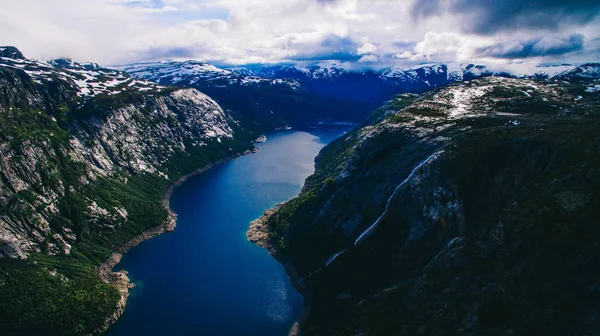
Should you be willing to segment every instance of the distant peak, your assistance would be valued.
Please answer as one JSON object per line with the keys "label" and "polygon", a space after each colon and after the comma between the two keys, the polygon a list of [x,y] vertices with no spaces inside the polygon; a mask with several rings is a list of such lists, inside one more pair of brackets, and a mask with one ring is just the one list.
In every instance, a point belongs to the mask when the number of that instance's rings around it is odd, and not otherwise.
{"label": "distant peak", "polygon": [[15,47],[11,46],[1,46],[0,49],[0,57],[3,57],[15,59],[25,59],[24,55],[22,54],[20,50]]}
{"label": "distant peak", "polygon": [[71,59],[67,58],[55,58],[57,59],[50,60],[48,63],[56,67],[61,68],[66,68],[73,67],[74,63]]}
{"label": "distant peak", "polygon": [[66,69],[77,69],[96,70],[100,68],[100,66],[96,63],[82,63],[74,62],[72,59],[68,58],[59,58],[48,61],[50,62],[48,63],[54,66],[54,67]]}

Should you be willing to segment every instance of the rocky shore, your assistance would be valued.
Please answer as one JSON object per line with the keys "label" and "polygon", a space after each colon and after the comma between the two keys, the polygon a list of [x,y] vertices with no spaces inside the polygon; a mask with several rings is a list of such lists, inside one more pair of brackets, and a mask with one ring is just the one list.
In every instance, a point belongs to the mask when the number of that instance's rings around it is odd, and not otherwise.
{"label": "rocky shore", "polygon": [[254,139],[254,143],[263,143],[267,141],[267,137],[264,135],[259,136],[255,141]]}
{"label": "rocky shore", "polygon": [[113,268],[120,262],[124,254],[134,247],[145,241],[167,232],[175,231],[177,216],[170,208],[170,199],[175,189],[191,177],[204,172],[218,165],[238,157],[258,152],[258,148],[254,147],[252,149],[214,162],[208,165],[198,169],[181,177],[171,185],[165,194],[162,202],[164,207],[168,210],[168,215],[163,224],[155,228],[150,229],[133,238],[114,252],[111,257],[98,267],[98,274],[103,281],[112,285],[120,293],[120,298],[115,313],[99,328],[94,332],[99,333],[105,332],[113,323],[115,323],[124,312],[130,289],[135,287],[135,284],[130,281],[127,271],[112,272]]}
{"label": "rocky shore", "polygon": [[285,203],[279,203],[273,208],[265,211],[264,215],[255,220],[250,223],[250,226],[247,232],[247,237],[249,241],[255,244],[268,250],[271,255],[277,255],[277,250],[276,245],[270,240],[268,235],[269,231],[267,223],[270,217],[280,209]]}
{"label": "rocky shore", "polygon": [[98,267],[98,272],[100,277],[103,281],[112,285],[120,293],[120,298],[115,312],[97,332],[100,333],[105,331],[123,314],[129,294],[129,290],[136,285],[130,281],[126,271],[113,272],[112,270],[121,260],[124,254],[132,248],[143,242],[166,232],[172,232],[176,227],[176,221],[177,215],[167,208],[169,212],[168,217],[161,226],[148,230],[137,236],[125,244],[112,254],[110,258]]}
{"label": "rocky shore", "polygon": [[289,332],[289,336],[300,336],[300,324],[304,321],[310,310],[310,298],[309,294],[301,283],[301,279],[298,275],[291,261],[279,252],[276,245],[269,237],[269,229],[267,224],[270,217],[285,205],[285,203],[279,203],[274,208],[266,210],[264,215],[251,222],[247,233],[247,237],[249,241],[267,250],[271,256],[284,266],[285,271],[290,278],[292,284],[301,294],[304,300],[303,305],[303,313]]}

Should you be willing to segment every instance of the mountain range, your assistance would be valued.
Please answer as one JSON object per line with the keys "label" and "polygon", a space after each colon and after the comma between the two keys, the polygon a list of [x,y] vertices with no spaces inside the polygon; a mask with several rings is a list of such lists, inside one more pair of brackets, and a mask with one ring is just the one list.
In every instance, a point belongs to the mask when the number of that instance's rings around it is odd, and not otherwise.
{"label": "mountain range", "polygon": [[394,334],[461,335],[598,334],[598,287],[598,200],[600,63],[536,68],[532,73],[495,72],[482,65],[423,65],[415,68],[355,71],[338,67],[254,66],[221,68],[196,61],[140,63],[112,68],[60,58],[46,62],[28,59],[15,47],[0,47],[0,332],[7,334],[89,335],[101,333],[123,313],[130,285],[126,272],[111,272],[120,255],[140,241],[174,228],[175,218],[164,197],[171,185],[180,178],[218,162],[256,151],[253,142],[265,140],[261,135],[284,128],[353,123],[358,127],[329,145],[317,157],[315,174],[308,178],[301,194],[252,223],[248,238],[265,247],[283,263],[310,306],[299,328],[303,335]]}
{"label": "mountain range", "polygon": [[283,124],[302,125],[316,121],[342,121],[358,123],[366,119],[372,111],[395,94],[406,93],[420,93],[456,82],[491,76],[497,76],[513,78],[554,78],[599,77],[600,64],[541,66],[527,72],[510,73],[505,71],[494,71],[485,65],[465,64],[431,64],[418,66],[409,69],[353,70],[338,66],[323,67],[319,66],[267,65],[224,67],[220,68],[210,64],[193,61],[162,61],[126,65],[115,67],[129,73],[134,77],[166,85],[196,88],[215,98],[224,108],[236,111],[253,111],[253,118],[263,124],[270,124],[279,119]]}

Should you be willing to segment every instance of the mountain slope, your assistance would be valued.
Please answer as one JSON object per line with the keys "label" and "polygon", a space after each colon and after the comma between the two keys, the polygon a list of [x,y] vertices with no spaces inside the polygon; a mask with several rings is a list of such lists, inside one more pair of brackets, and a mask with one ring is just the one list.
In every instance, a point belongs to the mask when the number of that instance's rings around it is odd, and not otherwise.
{"label": "mountain slope", "polygon": [[358,122],[366,117],[366,112],[375,107],[370,104],[354,104],[345,100],[327,97],[319,97],[296,81],[242,74],[203,63],[192,61],[185,62],[168,62],[142,63],[117,67],[130,72],[134,77],[156,82],[160,84],[196,88],[212,97],[227,110],[234,114],[244,125],[259,132],[264,132],[292,125],[303,126],[321,121],[341,121]]}
{"label": "mountain slope", "polygon": [[302,68],[291,66],[259,66],[224,68],[219,68],[209,64],[192,61],[180,62],[170,61],[133,64],[116,67],[130,73],[137,78],[153,81],[162,84],[197,88],[213,97],[227,109],[237,112],[241,119],[246,119],[262,128],[270,129],[288,125],[309,125],[318,122],[362,122],[379,105],[394,94],[409,92],[422,92],[460,80],[484,76],[489,76],[494,73],[473,65],[451,72],[446,65],[428,65],[406,70],[358,71],[350,71],[337,67],[324,68],[317,66]]}
{"label": "mountain slope", "polygon": [[271,129],[288,125],[309,125],[321,121],[345,121],[358,123],[364,121],[370,113],[393,95],[403,93],[420,93],[455,82],[491,76],[523,78],[552,78],[558,76],[568,79],[586,74],[593,78],[593,69],[598,69],[597,65],[590,64],[581,66],[567,65],[538,67],[523,73],[511,73],[494,71],[484,65],[464,64],[426,64],[407,69],[358,70],[346,69],[339,66],[323,67],[319,66],[263,65],[219,68],[209,64],[192,61],[181,62],[169,61],[132,64],[118,67],[129,72],[137,78],[149,80],[162,84],[197,88],[214,98],[227,109],[237,112],[239,118],[260,129]]}
{"label": "mountain slope", "polygon": [[600,213],[595,205],[600,199],[598,178],[600,113],[598,93],[588,90],[599,82],[577,80],[570,84],[561,80],[536,81],[499,78],[487,78],[454,84],[419,97],[399,96],[385,104],[364,126],[327,146],[318,157],[316,173],[308,179],[301,195],[255,223],[248,235],[292,266],[298,274],[297,285],[310,303],[310,312],[301,327],[302,335],[483,335],[530,334],[563,335],[597,334],[600,330],[597,320],[598,303],[599,232],[594,220]]}
{"label": "mountain slope", "polygon": [[174,221],[162,204],[162,198],[168,186],[179,177],[201,167],[251,148],[250,136],[214,100],[194,89],[177,89],[135,79],[123,72],[61,60],[45,63],[26,59],[16,48],[2,47],[0,53],[0,261],[0,282],[3,288],[0,295],[0,330],[10,334],[35,333],[70,335],[88,334],[105,328],[108,320],[114,321],[122,311],[127,290],[119,292],[100,281],[96,267],[129,240],[144,231]]}

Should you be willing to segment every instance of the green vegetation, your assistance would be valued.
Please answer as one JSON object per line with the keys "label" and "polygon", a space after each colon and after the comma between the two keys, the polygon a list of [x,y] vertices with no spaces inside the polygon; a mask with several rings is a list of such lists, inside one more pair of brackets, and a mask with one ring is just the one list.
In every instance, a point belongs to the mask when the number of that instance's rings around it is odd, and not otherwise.
{"label": "green vegetation", "polygon": [[[600,187],[598,172],[600,165],[600,113],[597,95],[584,94],[581,85],[550,81],[529,82],[491,78],[453,85],[452,90],[440,89],[418,99],[411,105],[395,112],[393,99],[378,112],[374,122],[325,148],[320,155],[315,174],[308,179],[302,194],[286,204],[269,219],[271,238],[293,264],[300,277],[306,277],[302,283],[311,298],[311,310],[301,329],[303,335],[401,334],[448,335],[528,335],[532,334],[563,335],[598,334],[598,270],[592,267],[600,261],[598,246]],[[380,224],[370,237],[354,247],[355,238],[382,213],[389,196],[417,164],[430,154],[442,150],[442,154],[418,170],[411,181],[397,192]],[[490,90],[480,98],[465,101],[469,115],[459,118],[446,118],[450,91],[465,89],[467,94],[484,88]],[[325,262],[338,251],[346,252],[323,269]]]}
{"label": "green vegetation", "polygon": [[[3,260],[0,264],[0,329],[3,335],[75,335],[90,334],[111,316],[119,299],[118,293],[109,285],[102,282],[97,276],[94,271],[75,264],[68,260],[60,261],[56,258],[49,258],[47,263],[29,261]],[[69,274],[70,279],[61,274]]]}
{"label": "green vegetation", "polygon": [[[98,142],[90,125],[105,118],[114,109],[131,104],[150,116],[157,96],[169,94],[174,88],[156,92],[137,93],[130,91],[115,95],[102,95],[88,100],[80,106],[81,100],[59,78],[48,84],[29,86],[24,85],[15,90],[21,95],[12,100],[4,101],[0,96],[0,105],[7,111],[0,114],[0,141],[10,144],[12,159],[11,166],[17,175],[32,168],[23,166],[30,156],[42,157],[36,164],[35,170],[41,179],[28,189],[14,192],[5,174],[1,174],[3,194],[13,196],[0,205],[0,214],[14,221],[24,222],[37,230],[44,218],[49,222],[49,232],[43,232],[40,253],[30,254],[27,260],[0,259],[0,335],[84,335],[93,333],[115,312],[120,296],[116,289],[100,280],[97,273],[97,266],[107,260],[112,253],[134,237],[147,230],[162,225],[169,212],[163,207],[162,200],[171,182],[188,173],[218,160],[246,150],[254,134],[246,136],[244,131],[238,128],[236,139],[207,140],[201,145],[185,139],[186,152],[176,151],[160,168],[168,174],[169,180],[155,174],[145,173],[138,174],[120,167],[111,175],[96,175],[94,180],[87,179],[87,166],[72,157],[73,149],[70,143],[73,130],[88,132],[91,136],[78,139],[88,147]],[[59,233],[71,246],[69,256],[61,255],[64,243],[52,237]],[[55,209],[47,212],[49,191],[58,196]],[[46,105],[26,105],[31,96],[42,96]],[[104,209],[99,215],[90,215],[90,206]],[[0,76],[21,76],[0,69]],[[167,155],[157,148],[154,156],[163,158]],[[156,127],[152,120],[143,119],[147,127]],[[27,181],[34,180],[29,176],[20,176]],[[178,120],[166,120],[174,125]]]}
{"label": "green vegetation", "polygon": [[[320,153],[317,159],[316,170],[313,175],[309,176],[306,181],[303,192],[297,197],[284,204],[277,212],[272,215],[268,222],[269,230],[269,238],[277,244],[278,248],[285,250],[289,247],[289,239],[292,234],[296,240],[302,240],[302,232],[291,232],[290,228],[301,227],[307,223],[312,223],[320,206],[332,197],[333,193],[339,188],[338,183],[350,161],[360,152],[357,146],[365,129],[357,128],[345,136],[335,140],[325,147]],[[417,95],[411,94],[401,94],[396,96],[374,112],[371,117],[369,122],[375,124],[383,122],[397,122],[397,118],[413,103]],[[381,149],[375,153],[369,156],[369,160],[377,160],[378,156],[385,155],[386,151]],[[365,166],[370,163],[365,160],[362,164]]]}

